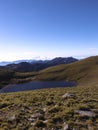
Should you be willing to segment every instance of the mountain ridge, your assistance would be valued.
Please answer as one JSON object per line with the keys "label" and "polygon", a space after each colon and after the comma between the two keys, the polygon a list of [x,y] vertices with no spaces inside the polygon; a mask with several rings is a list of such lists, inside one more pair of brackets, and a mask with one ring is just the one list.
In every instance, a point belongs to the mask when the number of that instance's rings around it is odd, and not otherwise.
{"label": "mountain ridge", "polygon": [[4,68],[10,69],[15,71],[22,72],[28,72],[35,71],[39,71],[48,67],[57,65],[62,64],[67,64],[78,61],[79,60],[72,57],[63,58],[61,57],[57,57],[51,60],[42,60],[27,62],[21,62],[17,64],[15,64],[15,63],[4,66]]}

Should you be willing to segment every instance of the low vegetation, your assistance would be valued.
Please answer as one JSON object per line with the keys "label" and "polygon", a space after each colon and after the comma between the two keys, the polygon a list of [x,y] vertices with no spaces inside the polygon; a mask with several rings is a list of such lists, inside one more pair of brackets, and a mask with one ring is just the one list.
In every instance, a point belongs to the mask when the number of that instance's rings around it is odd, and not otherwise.
{"label": "low vegetation", "polygon": [[78,87],[64,88],[54,88],[38,90],[24,92],[12,93],[4,94],[0,94],[0,130],[97,130],[98,128],[98,86],[76,86]]}

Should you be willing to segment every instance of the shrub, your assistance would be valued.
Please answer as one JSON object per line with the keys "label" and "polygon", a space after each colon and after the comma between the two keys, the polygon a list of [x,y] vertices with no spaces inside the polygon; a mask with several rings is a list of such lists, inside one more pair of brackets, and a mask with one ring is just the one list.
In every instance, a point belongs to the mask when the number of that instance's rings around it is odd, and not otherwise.
{"label": "shrub", "polygon": [[39,127],[43,128],[41,127],[46,127],[46,125],[43,121],[39,120],[35,122],[35,127],[41,128]]}
{"label": "shrub", "polygon": [[47,112],[51,113],[55,113],[59,111],[60,109],[61,108],[57,106],[56,108],[55,106],[53,107]]}
{"label": "shrub", "polygon": [[88,106],[80,106],[79,110],[89,111],[90,109],[90,107]]}
{"label": "shrub", "polygon": [[57,115],[53,117],[50,122],[53,123],[62,122],[62,118],[59,116]]}
{"label": "shrub", "polygon": [[54,105],[54,102],[51,100],[47,100],[46,103],[47,106]]}

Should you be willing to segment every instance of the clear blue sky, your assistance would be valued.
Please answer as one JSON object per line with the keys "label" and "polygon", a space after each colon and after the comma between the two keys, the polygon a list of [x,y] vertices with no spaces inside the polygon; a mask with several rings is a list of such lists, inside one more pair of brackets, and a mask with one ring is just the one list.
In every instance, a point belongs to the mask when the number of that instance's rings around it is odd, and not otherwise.
{"label": "clear blue sky", "polygon": [[10,60],[27,59],[39,58],[39,57],[43,58],[45,57],[50,58],[58,56],[66,57],[70,56],[81,57],[85,57],[98,54],[98,0],[0,0],[0,61]]}

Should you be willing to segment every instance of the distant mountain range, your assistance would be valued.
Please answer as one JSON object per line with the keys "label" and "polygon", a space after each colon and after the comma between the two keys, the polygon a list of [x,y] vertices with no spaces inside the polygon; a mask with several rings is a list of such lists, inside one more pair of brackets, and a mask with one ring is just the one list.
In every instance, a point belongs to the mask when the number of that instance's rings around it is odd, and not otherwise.
{"label": "distant mountain range", "polygon": [[78,59],[71,57],[64,58],[60,57],[56,57],[58,58],[55,58],[51,60],[24,60],[11,62],[9,65],[9,62],[1,62],[0,66],[1,65],[0,69],[1,68],[5,68],[16,71],[21,72],[25,72],[38,71],[46,68],[52,66],[63,64],[67,64],[72,63],[78,61]]}
{"label": "distant mountain range", "polygon": [[23,60],[11,61],[4,61],[0,62],[0,66],[5,66],[9,64],[17,64],[23,62],[28,62],[29,63],[34,62],[38,62],[38,60],[32,60],[34,59],[30,60]]}

